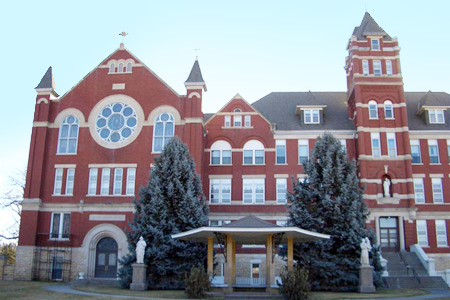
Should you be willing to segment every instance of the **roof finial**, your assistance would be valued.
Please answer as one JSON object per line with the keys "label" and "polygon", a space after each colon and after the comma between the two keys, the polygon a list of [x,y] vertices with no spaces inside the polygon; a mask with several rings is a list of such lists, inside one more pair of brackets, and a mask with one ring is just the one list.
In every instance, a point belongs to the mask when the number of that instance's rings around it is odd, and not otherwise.
{"label": "roof finial", "polygon": [[365,12],[367,13],[368,12],[367,9],[367,1],[365,1]]}
{"label": "roof finial", "polygon": [[[196,50],[196,54],[198,50],[199,51],[201,50],[199,49],[194,49],[195,52]],[[198,60],[198,54],[197,53],[196,55],[196,60]]]}
{"label": "roof finial", "polygon": [[125,37],[129,34],[125,32],[120,32],[122,33],[118,34],[122,36],[122,42],[120,44],[120,49],[124,49],[124,41]]}

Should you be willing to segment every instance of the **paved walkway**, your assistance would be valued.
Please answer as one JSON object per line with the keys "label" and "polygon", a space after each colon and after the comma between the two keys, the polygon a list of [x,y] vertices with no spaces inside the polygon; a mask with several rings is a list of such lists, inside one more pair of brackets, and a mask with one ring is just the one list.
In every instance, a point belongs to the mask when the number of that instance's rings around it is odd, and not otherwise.
{"label": "paved walkway", "polygon": [[[73,289],[68,285],[58,284],[60,285],[55,285],[43,286],[46,290],[59,293],[71,294],[87,296],[91,296],[111,298],[126,299],[137,299],[160,300],[168,300],[165,298],[157,298],[149,297],[133,296],[117,295],[97,293],[81,291]],[[430,291],[431,293],[427,295],[416,296],[412,297],[403,297],[385,298],[363,299],[366,300],[414,300],[427,299],[442,298],[446,298],[450,299],[450,289],[435,289]],[[191,300],[189,299],[183,299],[186,300]],[[354,300],[359,300],[357,299],[351,299]]]}

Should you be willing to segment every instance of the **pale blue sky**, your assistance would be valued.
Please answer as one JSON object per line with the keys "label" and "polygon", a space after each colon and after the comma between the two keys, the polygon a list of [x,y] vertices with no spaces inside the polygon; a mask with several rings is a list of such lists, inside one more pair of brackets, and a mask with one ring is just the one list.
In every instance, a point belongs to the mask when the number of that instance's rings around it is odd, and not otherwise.
{"label": "pale blue sky", "polygon": [[124,30],[130,34],[125,41],[126,47],[180,94],[185,94],[184,83],[195,59],[194,49],[198,48],[199,61],[208,89],[203,101],[203,112],[215,112],[238,92],[249,102],[253,102],[273,91],[346,91],[344,61],[346,54],[346,45],[354,27],[360,24],[366,7],[378,24],[392,36],[398,36],[401,52],[401,63],[406,91],[450,91],[449,59],[450,1],[273,1],[195,1],[92,1],[4,1],[0,4],[1,54],[3,65],[0,81],[3,108],[0,112],[0,137],[3,142],[0,151],[0,190],[5,183],[5,175],[15,168],[26,165],[28,154],[36,93],[34,89],[49,66],[53,67],[56,90],[61,95],[65,93],[120,45],[121,38],[118,34]]}

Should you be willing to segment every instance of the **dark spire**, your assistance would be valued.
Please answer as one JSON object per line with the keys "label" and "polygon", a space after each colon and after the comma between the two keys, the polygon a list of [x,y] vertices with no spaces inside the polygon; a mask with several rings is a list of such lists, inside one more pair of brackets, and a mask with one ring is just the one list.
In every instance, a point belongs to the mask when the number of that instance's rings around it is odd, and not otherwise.
{"label": "dark spire", "polygon": [[35,89],[50,89],[50,88],[54,90],[54,82],[52,72],[52,67],[50,66],[43,77],[38,85]]}
{"label": "dark spire", "polygon": [[196,60],[193,66],[189,76],[185,83],[204,83],[199,65],[199,64],[198,60]]}
{"label": "dark spire", "polygon": [[354,35],[356,36],[357,40],[366,40],[366,37],[371,35],[374,36],[383,36],[385,40],[389,41],[393,39],[376,23],[376,22],[371,16],[368,12],[366,12],[360,26],[359,27],[355,27],[353,34]]}

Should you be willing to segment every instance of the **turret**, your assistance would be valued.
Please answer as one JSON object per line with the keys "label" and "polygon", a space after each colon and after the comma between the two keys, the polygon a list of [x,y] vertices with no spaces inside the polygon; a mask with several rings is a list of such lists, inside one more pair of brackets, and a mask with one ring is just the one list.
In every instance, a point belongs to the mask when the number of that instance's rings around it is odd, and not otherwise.
{"label": "turret", "polygon": [[189,117],[204,117],[201,110],[202,104],[202,92],[207,90],[206,84],[203,79],[198,60],[197,58],[188,77],[184,84],[187,90],[186,95],[186,101],[192,101],[192,105],[187,105],[187,113]]}

